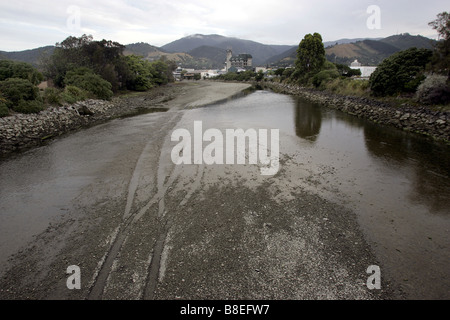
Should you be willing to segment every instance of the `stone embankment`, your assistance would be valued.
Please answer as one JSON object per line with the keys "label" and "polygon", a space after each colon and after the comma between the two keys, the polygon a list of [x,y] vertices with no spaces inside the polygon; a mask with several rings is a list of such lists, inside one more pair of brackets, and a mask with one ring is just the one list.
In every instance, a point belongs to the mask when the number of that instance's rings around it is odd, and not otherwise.
{"label": "stone embankment", "polygon": [[16,114],[6,117],[0,118],[0,158],[4,158],[15,152],[22,151],[40,145],[50,138],[58,136],[85,127],[101,123],[110,119],[137,113],[152,109],[159,109],[166,101],[174,98],[177,89],[167,85],[166,87],[152,90],[144,94],[131,95],[126,97],[119,97],[115,98],[111,101],[97,100],[89,100],[81,101],[71,105],[65,105],[57,107],[49,107],[37,114]]}
{"label": "stone embankment", "polygon": [[265,83],[263,87],[276,92],[294,95],[302,97],[310,101],[317,103],[363,118],[385,125],[393,126],[400,129],[425,135],[450,144],[450,112],[434,111],[426,107],[416,107],[405,105],[397,107],[378,101],[366,98],[359,97],[345,96],[300,87],[281,83]]}
{"label": "stone embankment", "polygon": [[0,148],[2,156],[34,146],[41,144],[43,141],[51,137],[60,135],[69,131],[86,126],[95,121],[99,121],[112,106],[110,102],[95,100],[87,100],[76,104],[59,107],[51,107],[37,114],[15,114],[11,116],[0,118]]}

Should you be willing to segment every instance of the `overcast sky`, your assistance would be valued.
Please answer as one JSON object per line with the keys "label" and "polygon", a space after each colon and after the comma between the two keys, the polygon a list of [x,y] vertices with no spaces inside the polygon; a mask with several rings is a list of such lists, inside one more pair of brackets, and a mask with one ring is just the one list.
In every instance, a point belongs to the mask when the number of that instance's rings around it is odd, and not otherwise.
{"label": "overcast sky", "polygon": [[95,40],[107,39],[126,44],[137,42],[146,42],[152,45],[161,46],[170,42],[191,34],[217,34],[251,40],[267,44],[276,44],[297,45],[305,34],[319,32],[325,41],[332,41],[344,38],[384,37],[399,33],[419,34],[425,36],[435,38],[437,34],[427,25],[441,12],[450,10],[449,0],[411,0],[315,0],[259,0],[255,1],[241,0],[148,0],[144,1],[124,0],[0,0],[0,51],[15,51],[35,48],[60,42],[71,35],[92,34]]}

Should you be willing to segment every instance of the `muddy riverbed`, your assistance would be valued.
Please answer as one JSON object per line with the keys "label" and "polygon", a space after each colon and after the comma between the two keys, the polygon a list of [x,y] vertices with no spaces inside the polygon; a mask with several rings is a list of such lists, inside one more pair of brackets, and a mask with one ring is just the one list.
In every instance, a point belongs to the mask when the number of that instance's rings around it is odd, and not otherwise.
{"label": "muddy riverbed", "polygon": [[[67,135],[0,163],[1,237],[0,298],[5,299],[372,299],[448,298],[450,280],[447,265],[449,258],[449,184],[448,147],[395,129],[382,127],[290,96],[263,91],[242,94],[248,85],[194,82],[185,86],[174,98],[158,104],[167,111],[117,119]],[[261,165],[215,164],[174,164],[171,157],[176,143],[170,139],[174,130],[183,129],[193,133],[195,121],[201,121],[205,130],[212,128],[224,133],[228,129],[280,130],[279,171],[273,176],[261,175]],[[67,266],[78,265],[81,271],[81,290],[67,289]],[[379,266],[381,271],[381,289],[369,290],[367,268],[372,265]]]}

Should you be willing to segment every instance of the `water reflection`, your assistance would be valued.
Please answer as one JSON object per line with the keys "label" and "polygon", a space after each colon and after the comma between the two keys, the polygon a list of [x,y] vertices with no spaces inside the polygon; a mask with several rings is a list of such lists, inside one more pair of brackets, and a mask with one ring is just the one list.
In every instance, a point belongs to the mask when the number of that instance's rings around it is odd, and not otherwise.
{"label": "water reflection", "polygon": [[448,155],[448,147],[442,144],[434,143],[426,139],[398,130],[367,123],[364,127],[365,141],[367,149],[372,156],[383,161],[385,165],[389,164],[411,169],[412,176],[410,177],[412,190],[409,197],[411,202],[426,204],[432,212],[442,212],[449,213],[450,201],[448,196],[450,193],[450,163]]}
{"label": "water reflection", "polygon": [[[300,98],[294,98],[295,135],[326,149],[332,146],[339,146],[339,150],[349,155],[354,154],[352,161],[355,166],[363,157],[366,149],[369,157],[376,160],[381,168],[393,168],[406,173],[409,181],[410,189],[408,199],[410,203],[425,205],[431,213],[450,214],[450,178],[450,166],[449,147],[445,144],[433,142],[429,139],[393,128],[372,123],[372,122],[315,104]],[[363,161],[369,163],[371,159],[367,158]]]}
{"label": "water reflection", "polygon": [[308,102],[301,99],[296,99],[295,112],[296,135],[300,137],[315,142],[320,133],[322,122],[322,109],[319,105]]}

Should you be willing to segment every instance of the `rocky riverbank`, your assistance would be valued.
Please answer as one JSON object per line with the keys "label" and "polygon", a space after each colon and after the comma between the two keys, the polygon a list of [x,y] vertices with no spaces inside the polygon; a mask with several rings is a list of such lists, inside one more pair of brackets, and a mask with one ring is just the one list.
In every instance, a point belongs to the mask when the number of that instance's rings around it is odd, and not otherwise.
{"label": "rocky riverbank", "polygon": [[269,89],[276,92],[300,96],[306,99],[359,117],[364,118],[383,125],[393,126],[399,129],[426,135],[443,142],[450,143],[450,112],[434,111],[426,107],[416,107],[405,105],[398,107],[394,107],[386,103],[366,98],[359,97],[345,96],[300,87],[281,83],[268,82],[263,84],[264,89]]}
{"label": "rocky riverbank", "polygon": [[171,109],[190,109],[217,102],[229,98],[250,87],[250,84],[238,83],[227,83],[203,81],[193,81],[172,84],[155,88],[149,91],[141,93],[132,93],[115,97],[111,101],[97,100],[87,100],[78,102],[72,105],[65,105],[57,107],[49,107],[37,114],[16,114],[0,119],[0,158],[6,158],[13,154],[45,143],[48,139],[62,135],[72,131],[98,124],[116,118],[144,113],[164,111]]}
{"label": "rocky riverbank", "polygon": [[145,112],[164,110],[162,107],[164,103],[173,99],[181,91],[181,86],[171,85],[157,88],[145,93],[139,93],[120,96],[116,97],[110,101],[98,100],[89,100],[81,101],[71,105],[55,106],[49,107],[37,114],[22,114],[18,113],[4,118],[0,118],[0,157],[5,158],[13,153],[25,150],[40,145],[50,138],[56,137],[66,133],[86,127],[101,123],[108,120],[129,115]]}

